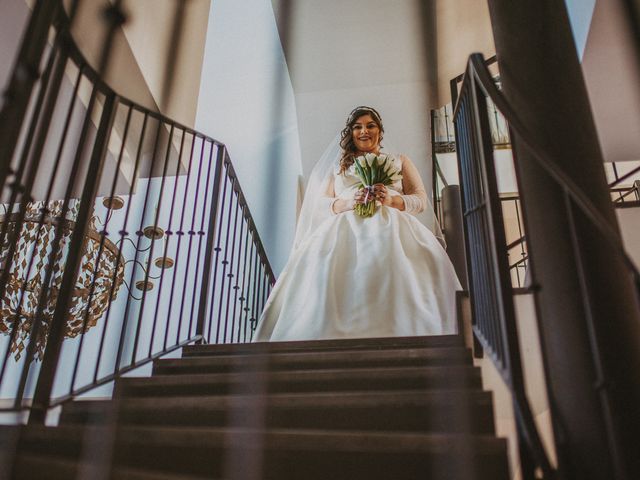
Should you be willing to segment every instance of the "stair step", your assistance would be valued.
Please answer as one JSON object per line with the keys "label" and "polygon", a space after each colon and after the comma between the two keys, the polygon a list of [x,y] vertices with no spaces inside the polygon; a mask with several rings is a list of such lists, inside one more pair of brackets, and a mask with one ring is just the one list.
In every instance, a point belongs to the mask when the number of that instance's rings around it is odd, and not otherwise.
{"label": "stair step", "polygon": [[[98,466],[93,462],[89,461],[81,462],[69,459],[63,459],[56,456],[21,453],[17,456],[12,476],[12,480],[32,480],[46,477],[42,476],[45,471],[47,480],[68,480],[78,478],[100,478],[106,467],[102,465]],[[210,480],[210,477],[175,474],[167,474],[162,472],[128,467],[116,466],[114,470],[109,477],[110,480]]]}
{"label": "stair step", "polygon": [[255,353],[277,353],[303,351],[360,350],[371,349],[380,350],[413,347],[419,348],[424,347],[434,348],[441,347],[464,347],[464,338],[460,335],[443,335],[439,336],[425,336],[403,337],[346,339],[318,340],[271,342],[203,345],[191,345],[183,348],[183,357],[200,356],[208,356]]}
{"label": "stair step", "polygon": [[116,393],[119,397],[145,396],[206,395],[241,393],[260,385],[269,393],[333,391],[346,391],[432,389],[481,389],[481,377],[479,368],[471,366],[446,367],[411,367],[364,369],[297,370],[268,372],[258,372],[251,376],[239,373],[192,374],[178,375],[158,375],[148,378],[122,378],[117,382]]}
{"label": "stair step", "polygon": [[[477,478],[504,480],[509,478],[506,457],[506,441],[491,436],[456,434],[414,434],[389,432],[379,433],[351,431],[343,432],[267,430],[263,431],[232,429],[190,428],[153,428],[137,427],[119,427],[116,434],[118,441],[115,452],[115,464],[167,473],[176,472],[192,475],[221,477],[229,467],[241,479],[252,467],[261,473],[258,478],[284,480],[341,480],[366,479],[370,480],[444,478],[451,480]],[[78,457],[83,439],[109,434],[104,427],[85,428],[76,426],[44,427],[31,426],[23,433],[22,446],[32,453]]]}
{"label": "stair step", "polygon": [[237,355],[226,355],[202,357],[189,357],[177,359],[159,359],[154,362],[153,374],[164,374],[211,373],[232,371],[241,372],[275,370],[325,369],[334,368],[362,368],[379,367],[457,365],[472,365],[470,349],[462,347],[443,347],[441,348],[405,348],[378,350],[323,352],[307,352]]}
{"label": "stair step", "polygon": [[117,402],[77,401],[64,406],[59,423],[99,423],[110,417],[108,409],[117,406],[117,421],[123,424],[225,427],[254,427],[264,420],[267,428],[289,428],[306,429],[445,432],[469,432],[489,434],[494,432],[493,414],[490,393],[481,391],[450,391],[408,391],[378,392],[340,392],[305,394],[273,394],[265,397],[258,395],[197,396],[124,398]]}

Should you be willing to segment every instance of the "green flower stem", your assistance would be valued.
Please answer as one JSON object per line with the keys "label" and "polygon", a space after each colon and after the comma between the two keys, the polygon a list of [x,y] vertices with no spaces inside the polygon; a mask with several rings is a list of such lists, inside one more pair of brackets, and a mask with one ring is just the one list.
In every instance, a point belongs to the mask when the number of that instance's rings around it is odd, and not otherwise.
{"label": "green flower stem", "polygon": [[377,208],[374,200],[363,204],[357,204],[354,209],[355,213],[363,217],[367,218],[373,216],[375,213]]}

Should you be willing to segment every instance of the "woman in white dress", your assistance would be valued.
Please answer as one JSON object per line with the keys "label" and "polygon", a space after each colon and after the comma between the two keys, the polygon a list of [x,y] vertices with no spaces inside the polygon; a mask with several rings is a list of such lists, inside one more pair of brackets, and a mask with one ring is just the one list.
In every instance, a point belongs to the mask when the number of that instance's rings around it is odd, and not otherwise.
{"label": "woman in white dress", "polygon": [[[364,218],[354,213],[354,205],[365,202],[365,194],[355,170],[354,161],[357,156],[368,153],[379,154],[384,131],[380,115],[372,107],[357,107],[349,116],[340,141],[340,152],[326,153],[311,174],[299,220],[294,247],[287,263],[273,289],[257,326],[253,341],[270,341],[450,334],[455,332],[455,291],[460,288],[454,269],[437,235],[441,236],[418,171],[410,159],[403,155],[393,155],[395,166],[401,171],[402,179],[388,186],[378,184],[372,189],[379,207],[373,216]],[[427,228],[415,215],[430,214],[423,220],[431,229]]]}

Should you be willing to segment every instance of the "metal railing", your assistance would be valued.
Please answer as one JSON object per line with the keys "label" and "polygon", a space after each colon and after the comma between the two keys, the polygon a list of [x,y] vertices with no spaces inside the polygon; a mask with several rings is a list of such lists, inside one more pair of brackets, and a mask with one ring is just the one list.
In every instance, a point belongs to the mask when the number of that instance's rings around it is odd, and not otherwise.
{"label": "metal railing", "polygon": [[[114,32],[125,20],[118,0],[107,10],[108,29],[98,69],[93,69],[83,57],[69,33],[77,2],[73,2],[68,16],[60,2],[36,2],[0,116],[0,137],[15,139],[2,145],[0,160],[0,205],[0,388],[1,410],[30,412],[29,422],[43,422],[48,409],[109,383],[121,375],[193,342],[222,343],[249,341],[275,278],[224,144],[115,93],[103,80],[110,59]],[[52,45],[45,41],[50,30],[56,32]]]}
{"label": "metal railing", "polygon": [[[476,71],[479,67],[485,69],[484,59],[473,57],[474,62],[470,61],[455,107],[454,116],[461,185],[461,190],[470,292],[472,309],[472,327],[485,352],[489,354],[512,394],[519,443],[523,478],[532,478],[531,466],[535,465],[543,471],[545,478],[553,478],[554,473],[538,432],[526,394],[515,315],[501,202],[498,190],[493,153],[493,145],[487,107],[487,95]],[[483,69],[489,82],[494,83],[490,75]]]}
{"label": "metal railing", "polygon": [[[575,217],[579,212],[595,227],[610,246],[612,254],[620,257],[634,280],[636,286],[637,300],[640,300],[640,274],[624,248],[618,235],[569,176],[560,170],[549,160],[545,149],[530,140],[533,138],[495,85],[481,55],[471,55],[455,111],[456,134],[461,165],[463,198],[473,312],[473,328],[485,351],[489,353],[512,393],[521,443],[522,464],[529,468],[525,478],[533,478],[533,467],[541,468],[546,478],[553,478],[554,472],[545,453],[531,414],[524,388],[517,333],[508,281],[509,275],[499,200],[496,192],[486,100],[489,96],[507,120],[510,127],[518,137],[534,154],[537,161],[563,190],[566,203],[558,208],[565,208],[571,221],[569,226],[577,262],[582,261],[581,245],[576,232]],[[599,339],[593,337],[590,342],[597,348]],[[593,355],[598,368],[599,356],[597,350]],[[590,334],[595,331],[594,326],[587,324]],[[582,291],[583,298],[588,298],[589,292]]]}
{"label": "metal railing", "polygon": [[[431,128],[433,195],[432,201],[438,221],[443,225],[443,214],[441,200],[441,190],[451,184],[459,184],[458,171],[453,172],[450,167],[439,160],[439,155],[456,153],[455,130],[451,103],[436,110],[431,110]],[[505,192],[499,191],[502,204],[502,210],[506,217],[511,213],[514,221],[504,223],[512,229],[507,231],[507,247],[513,288],[521,288],[526,286],[526,280],[528,261],[528,252],[518,192]],[[613,203],[617,207],[636,207],[640,205],[640,166],[633,162],[605,162],[606,171],[610,180],[609,186]],[[511,143],[508,123],[491,98],[487,98],[487,109],[493,150],[511,149]],[[456,97],[464,75],[460,75],[451,80],[452,90],[452,97]],[[488,66],[496,64],[496,58],[494,55],[484,63]],[[492,78],[498,89],[500,88],[499,76],[492,73]],[[517,229],[517,237],[513,237]]]}

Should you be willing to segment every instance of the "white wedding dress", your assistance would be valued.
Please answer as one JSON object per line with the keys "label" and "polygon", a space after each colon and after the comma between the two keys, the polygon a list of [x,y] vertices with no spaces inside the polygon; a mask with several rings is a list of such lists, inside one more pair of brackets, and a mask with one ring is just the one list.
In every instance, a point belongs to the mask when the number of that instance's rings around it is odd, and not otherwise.
{"label": "white wedding dress", "polygon": [[[293,252],[273,289],[257,326],[253,341],[271,341],[451,334],[456,332],[455,311],[455,291],[461,288],[450,260],[437,238],[412,214],[381,205],[371,218],[363,218],[350,211],[329,216]],[[352,198],[359,182],[352,167],[343,174],[334,173],[335,197]],[[402,181],[388,187],[390,194],[403,194]]]}

